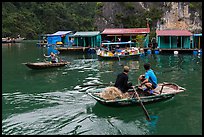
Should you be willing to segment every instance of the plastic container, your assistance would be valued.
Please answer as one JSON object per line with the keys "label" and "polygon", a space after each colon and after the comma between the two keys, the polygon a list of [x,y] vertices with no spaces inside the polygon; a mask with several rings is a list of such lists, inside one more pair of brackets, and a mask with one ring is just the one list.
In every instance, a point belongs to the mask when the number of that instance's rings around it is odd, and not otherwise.
{"label": "plastic container", "polygon": [[147,54],[151,54],[151,50],[147,50]]}

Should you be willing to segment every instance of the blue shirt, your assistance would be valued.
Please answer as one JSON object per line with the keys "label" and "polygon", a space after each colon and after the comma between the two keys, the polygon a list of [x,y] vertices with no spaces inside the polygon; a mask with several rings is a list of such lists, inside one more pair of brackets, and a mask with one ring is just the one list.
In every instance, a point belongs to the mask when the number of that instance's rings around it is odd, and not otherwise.
{"label": "blue shirt", "polygon": [[152,69],[148,69],[150,70],[146,71],[145,75],[145,79],[148,79],[150,83],[151,82],[156,88],[157,86],[157,78]]}

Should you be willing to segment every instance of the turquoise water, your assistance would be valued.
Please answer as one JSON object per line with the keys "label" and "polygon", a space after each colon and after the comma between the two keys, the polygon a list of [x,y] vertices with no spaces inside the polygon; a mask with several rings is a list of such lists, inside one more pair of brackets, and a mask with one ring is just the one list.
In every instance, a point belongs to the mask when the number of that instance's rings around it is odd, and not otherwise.
{"label": "turquoise water", "polygon": [[[202,56],[197,56],[189,54],[179,55],[175,55],[171,54],[167,55],[147,55],[142,57],[137,61],[98,61],[96,55],[70,54],[61,54],[60,57],[71,62],[71,64],[64,67],[45,70],[31,70],[21,63],[30,62],[35,62],[44,60],[43,54],[46,53],[46,48],[35,47],[36,41],[24,41],[26,42],[10,45],[2,44],[2,134],[9,135],[16,135],[20,134],[25,135],[89,135],[193,135],[202,135]],[[173,82],[187,89],[184,93],[178,94],[173,98],[169,100],[152,104],[144,105],[153,120],[148,122],[141,107],[137,106],[118,108],[104,106],[98,103],[85,93],[96,90],[96,87],[79,88],[79,85],[102,82],[101,83],[115,82],[116,75],[122,71],[122,65],[128,65],[130,68],[129,79],[133,84],[137,84],[137,79],[140,74],[144,73],[143,64],[149,61],[158,78],[158,82]]]}

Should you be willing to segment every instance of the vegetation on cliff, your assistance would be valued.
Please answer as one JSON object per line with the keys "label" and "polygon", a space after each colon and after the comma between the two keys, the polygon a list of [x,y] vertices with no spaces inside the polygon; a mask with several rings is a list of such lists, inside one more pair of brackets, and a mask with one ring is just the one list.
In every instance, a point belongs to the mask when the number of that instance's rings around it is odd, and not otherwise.
{"label": "vegetation on cliff", "polygon": [[[37,39],[39,34],[46,34],[53,33],[59,30],[84,31],[101,31],[105,28],[115,27],[116,28],[128,28],[147,27],[147,21],[149,22],[151,30],[151,36],[155,35],[155,30],[157,23],[157,21],[161,19],[163,15],[163,13],[169,9],[169,7],[164,7],[162,2],[155,3],[153,2],[143,2],[147,5],[142,5],[138,2],[108,2],[110,3],[102,2],[2,2],[2,37],[15,37],[19,34],[24,37],[28,39]],[[193,12],[198,12],[202,21],[202,3],[190,2],[189,5],[189,9]],[[108,6],[110,8],[104,8]],[[113,5],[111,8],[111,3]]]}

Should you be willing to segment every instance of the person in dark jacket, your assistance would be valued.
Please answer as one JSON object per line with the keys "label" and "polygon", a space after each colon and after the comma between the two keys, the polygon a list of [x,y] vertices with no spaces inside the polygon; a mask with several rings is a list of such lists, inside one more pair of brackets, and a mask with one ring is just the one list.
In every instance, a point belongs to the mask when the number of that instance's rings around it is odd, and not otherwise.
{"label": "person in dark jacket", "polygon": [[132,88],[132,83],[130,82],[128,82],[128,77],[129,67],[128,66],[124,66],[124,71],[122,73],[118,74],[116,81],[114,86],[118,88],[119,89],[124,93],[128,91],[128,89]]}

